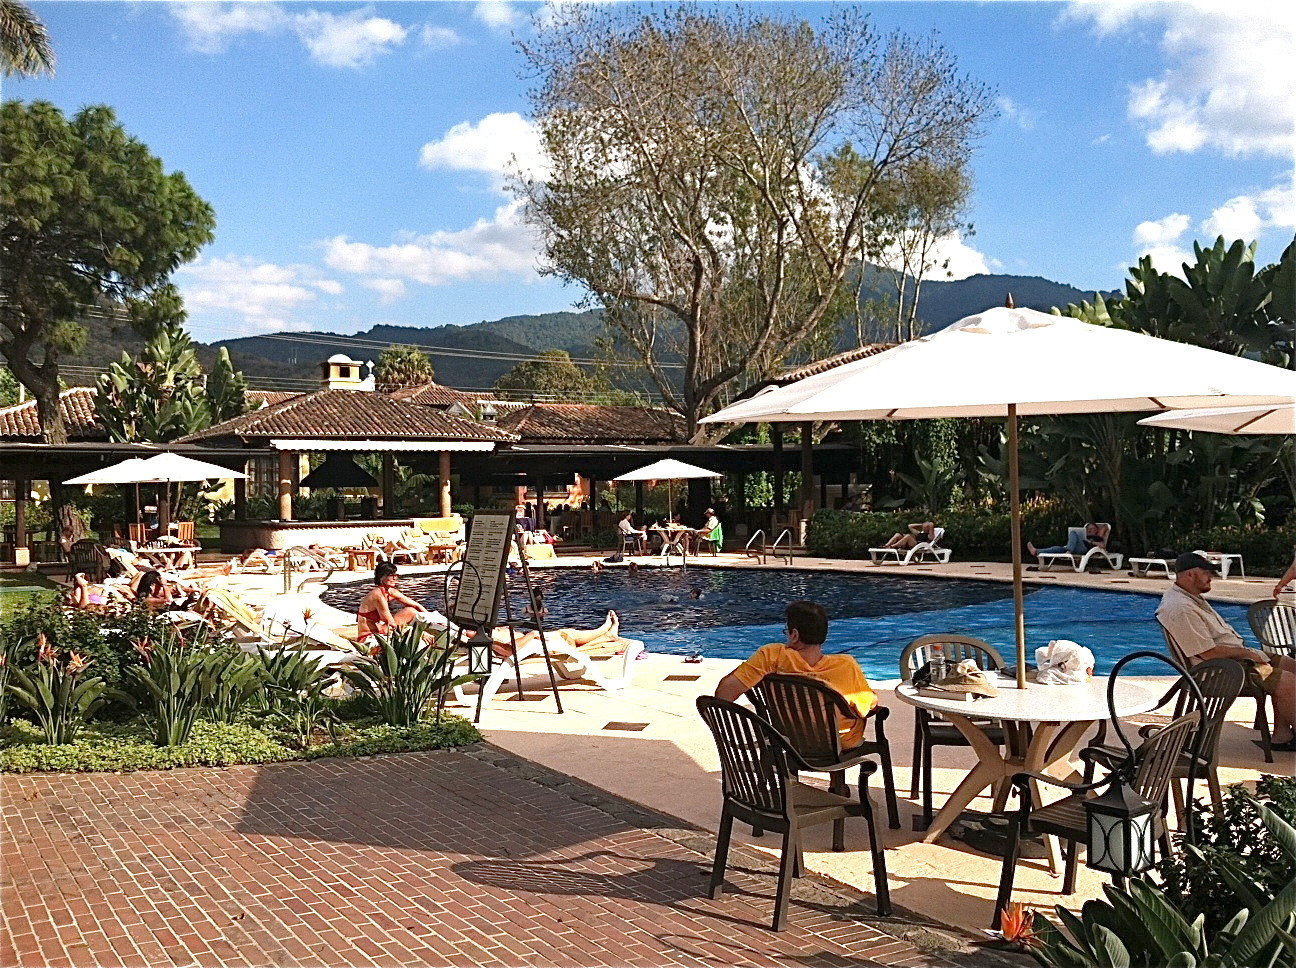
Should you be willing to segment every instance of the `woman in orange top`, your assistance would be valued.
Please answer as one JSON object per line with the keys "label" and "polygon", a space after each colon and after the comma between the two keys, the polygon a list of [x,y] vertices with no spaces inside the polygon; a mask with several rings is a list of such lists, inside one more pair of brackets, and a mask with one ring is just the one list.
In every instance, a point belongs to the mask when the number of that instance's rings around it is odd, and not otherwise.
{"label": "woman in orange top", "polygon": [[822,682],[840,693],[860,718],[843,719],[839,724],[843,752],[863,743],[864,719],[877,703],[877,698],[855,659],[848,654],[824,654],[822,646],[827,637],[828,620],[823,606],[807,601],[796,601],[787,606],[787,642],[766,644],[719,682],[715,694],[717,698],[733,702],[769,674],[780,673],[806,676]]}

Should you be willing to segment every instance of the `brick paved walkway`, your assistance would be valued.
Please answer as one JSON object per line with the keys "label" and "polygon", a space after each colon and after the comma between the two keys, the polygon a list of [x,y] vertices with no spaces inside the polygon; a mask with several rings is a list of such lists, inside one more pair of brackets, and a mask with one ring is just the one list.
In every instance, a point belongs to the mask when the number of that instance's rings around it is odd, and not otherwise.
{"label": "brick paved walkway", "polygon": [[756,965],[952,964],[866,922],[873,900],[806,879],[795,890],[787,931],[768,931],[774,879],[751,871],[773,869],[756,851],[736,847],[729,891],[715,903],[702,896],[711,835],[694,832],[696,851],[670,824],[632,808],[573,782],[537,782],[539,770],[488,747],[458,751],[227,769],[153,773],[4,777],[1,964],[8,965]]}

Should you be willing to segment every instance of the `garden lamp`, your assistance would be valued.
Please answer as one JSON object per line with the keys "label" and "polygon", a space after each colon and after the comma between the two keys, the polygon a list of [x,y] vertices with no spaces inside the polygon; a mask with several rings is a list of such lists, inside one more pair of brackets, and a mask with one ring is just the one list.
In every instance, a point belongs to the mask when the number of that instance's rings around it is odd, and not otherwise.
{"label": "garden lamp", "polygon": [[[478,633],[468,644],[469,674],[474,675],[489,675],[492,670],[492,659],[493,655],[490,636],[483,631]],[[484,635],[485,641],[479,641]]]}
{"label": "garden lamp", "polygon": [[[1117,662],[1109,678],[1108,693],[1109,714],[1116,732],[1127,752],[1125,760],[1103,781],[1090,787],[1107,786],[1100,795],[1083,801],[1087,823],[1086,866],[1122,878],[1129,878],[1153,867],[1156,838],[1156,817],[1160,806],[1144,799],[1133,786],[1136,768],[1133,748],[1125,735],[1115,711],[1115,686],[1120,670],[1130,662],[1140,658],[1156,659],[1172,666],[1194,694],[1199,711],[1204,705],[1203,697],[1196,683],[1180,665],[1160,653],[1145,650],[1128,654]],[[1192,786],[1194,768],[1199,759],[1199,748],[1204,729],[1199,728],[1195,731],[1189,771],[1186,801],[1186,828],[1190,842],[1194,839]]]}

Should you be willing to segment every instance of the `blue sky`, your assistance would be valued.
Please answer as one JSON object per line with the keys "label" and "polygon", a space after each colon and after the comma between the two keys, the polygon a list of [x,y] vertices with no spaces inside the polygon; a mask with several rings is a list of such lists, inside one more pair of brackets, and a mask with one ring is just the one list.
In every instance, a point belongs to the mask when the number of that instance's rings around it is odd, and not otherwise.
{"label": "blue sky", "polygon": [[[67,111],[102,102],[172,170],[181,170],[217,213],[217,239],[175,277],[185,294],[193,335],[204,342],[290,328],[356,333],[381,323],[427,327],[569,308],[583,293],[539,276],[536,245],[502,184],[508,158],[535,159],[522,59],[513,45],[547,9],[524,3],[194,3],[34,2],[30,4],[51,32],[59,64],[54,79],[5,80],[3,97],[51,100]],[[1296,228],[1293,170],[1296,118],[1296,3],[1239,2],[1227,4],[866,3],[877,28],[938,36],[969,75],[994,89],[1000,110],[974,156],[973,236],[947,242],[955,277],[986,271],[1044,276],[1089,290],[1119,288],[1132,261],[1149,251],[1163,269],[1176,269],[1198,239],[1257,238],[1261,262],[1275,261]],[[817,18],[828,6],[766,3],[768,14]]]}

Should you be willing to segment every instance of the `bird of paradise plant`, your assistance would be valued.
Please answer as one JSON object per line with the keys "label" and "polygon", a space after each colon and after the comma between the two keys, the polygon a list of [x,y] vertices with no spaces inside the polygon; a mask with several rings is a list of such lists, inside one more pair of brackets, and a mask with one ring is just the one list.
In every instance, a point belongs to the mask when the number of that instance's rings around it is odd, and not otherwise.
{"label": "bird of paradise plant", "polygon": [[115,693],[100,676],[83,676],[93,661],[79,652],[71,652],[66,661],[61,661],[61,653],[42,633],[36,638],[37,658],[33,667],[24,670],[6,663],[8,680],[6,690],[33,713],[47,743],[54,745],[73,742],[81,725]]}

